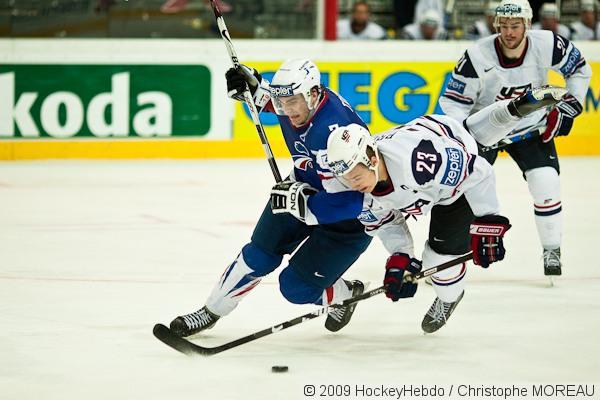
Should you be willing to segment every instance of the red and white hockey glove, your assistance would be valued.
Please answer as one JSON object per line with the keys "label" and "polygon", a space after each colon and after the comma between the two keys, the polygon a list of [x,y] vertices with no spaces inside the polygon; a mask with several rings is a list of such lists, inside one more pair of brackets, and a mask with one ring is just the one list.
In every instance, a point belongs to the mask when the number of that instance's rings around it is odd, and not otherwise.
{"label": "red and white hockey glove", "polygon": [[387,260],[385,267],[386,271],[383,284],[388,286],[385,293],[388,298],[395,302],[402,298],[413,297],[417,290],[417,281],[412,278],[421,271],[422,265],[419,260],[410,257],[404,253],[393,253]]}
{"label": "red and white hockey glove", "polygon": [[487,268],[491,263],[502,260],[505,255],[505,249],[503,243],[503,235],[510,229],[511,225],[509,221],[506,217],[498,215],[487,215],[480,217],[476,217],[470,226],[471,242],[471,249],[473,253],[473,262],[477,265]]}
{"label": "red and white hockey glove", "polygon": [[547,128],[541,136],[542,141],[546,143],[553,139],[556,136],[564,136],[568,135],[572,127],[574,118],[581,114],[582,110],[582,106],[574,96],[567,94],[562,99],[550,112],[547,117]]}

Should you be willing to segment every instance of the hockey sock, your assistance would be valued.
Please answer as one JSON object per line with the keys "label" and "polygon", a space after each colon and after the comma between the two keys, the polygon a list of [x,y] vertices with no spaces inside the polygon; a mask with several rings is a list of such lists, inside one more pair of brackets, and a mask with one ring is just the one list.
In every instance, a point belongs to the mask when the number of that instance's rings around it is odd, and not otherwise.
{"label": "hockey sock", "polygon": [[[430,277],[435,291],[438,298],[447,303],[456,301],[465,288],[465,279],[463,279],[466,273],[466,267],[464,263],[434,274]],[[423,254],[423,270],[430,268],[455,259],[457,255],[446,255],[437,253],[431,248],[427,241]]]}
{"label": "hockey sock", "polygon": [[207,308],[213,313],[222,316],[229,314],[238,304],[242,298],[246,296],[250,290],[257,286],[261,279],[258,277],[253,276],[254,271],[249,267],[243,257],[243,253],[240,253],[236,259],[223,273],[219,281],[215,286],[206,303]]}
{"label": "hockey sock", "polygon": [[325,289],[319,303],[323,305],[328,305],[340,303],[348,298],[352,297],[352,291],[348,287],[344,281],[344,280],[340,278],[331,286]]}
{"label": "hockey sock", "polygon": [[541,243],[544,249],[555,249],[560,247],[562,234],[562,205],[560,197],[560,182],[558,173],[553,167],[543,167],[526,171],[525,174],[529,189],[534,201],[534,209],[536,226]]}

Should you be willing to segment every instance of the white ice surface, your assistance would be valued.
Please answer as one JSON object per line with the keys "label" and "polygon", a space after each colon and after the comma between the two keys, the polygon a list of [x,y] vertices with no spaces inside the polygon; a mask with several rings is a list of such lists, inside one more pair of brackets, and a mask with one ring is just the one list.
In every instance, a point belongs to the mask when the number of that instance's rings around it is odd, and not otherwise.
{"label": "white ice surface", "polygon": [[[273,182],[266,161],[57,161],[0,163],[0,399],[93,400],[98,399],[304,399],[303,386],[330,383],[392,386],[405,384],[444,385],[473,384],[600,383],[600,234],[598,158],[564,158],[562,162],[562,188],[565,223],[563,248],[564,274],[551,289],[542,273],[541,251],[534,224],[531,200],[519,172],[510,159],[500,159],[496,166],[501,203],[513,226],[506,239],[507,260],[486,270],[470,266],[465,297],[446,327],[433,335],[423,336],[419,325],[434,297],[433,290],[423,284],[414,299],[393,303],[381,295],[360,303],[351,324],[336,335],[324,330],[322,317],[213,357],[189,359],[157,341],[151,333],[154,324],[200,308],[218,276],[247,241]],[[212,347],[302,314],[317,307],[289,305],[278,293],[277,270],[257,287],[236,310],[197,341]],[[380,285],[386,254],[379,241],[372,245],[345,276],[370,281],[372,288]],[[410,222],[418,248],[422,246],[429,220]],[[271,374],[271,365],[288,365],[288,374]],[[279,160],[283,172],[289,170],[289,160]]]}

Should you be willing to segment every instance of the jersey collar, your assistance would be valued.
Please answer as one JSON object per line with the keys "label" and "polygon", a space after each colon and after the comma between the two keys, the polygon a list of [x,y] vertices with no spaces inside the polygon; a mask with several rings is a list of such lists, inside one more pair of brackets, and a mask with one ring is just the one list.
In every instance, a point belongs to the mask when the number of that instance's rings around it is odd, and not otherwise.
{"label": "jersey collar", "polygon": [[498,36],[494,41],[494,45],[497,56],[501,67],[509,69],[510,68],[514,68],[518,67],[522,65],[528,49],[529,41],[527,36],[523,39],[526,40],[525,46],[522,53],[520,57],[516,59],[510,59],[505,56],[502,52],[501,48],[500,37]]}

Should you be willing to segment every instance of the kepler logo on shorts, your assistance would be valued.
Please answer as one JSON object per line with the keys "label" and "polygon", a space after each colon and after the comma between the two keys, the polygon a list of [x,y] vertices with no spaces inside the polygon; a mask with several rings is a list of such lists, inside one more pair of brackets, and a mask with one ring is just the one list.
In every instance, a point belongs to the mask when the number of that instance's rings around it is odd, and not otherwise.
{"label": "kepler logo on shorts", "polygon": [[293,96],[294,94],[291,85],[287,85],[285,86],[270,86],[270,91],[272,96],[275,97],[282,97]]}
{"label": "kepler logo on shorts", "polygon": [[455,186],[458,184],[460,177],[462,173],[463,163],[463,157],[462,153],[458,150],[453,148],[446,148],[446,151],[448,158],[445,172],[441,182],[442,184],[450,186]]}

